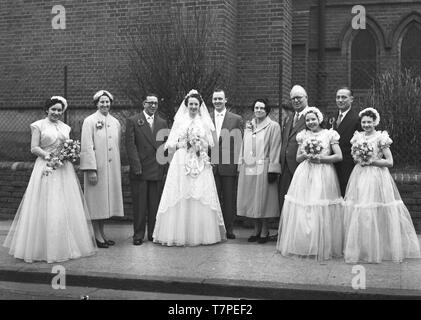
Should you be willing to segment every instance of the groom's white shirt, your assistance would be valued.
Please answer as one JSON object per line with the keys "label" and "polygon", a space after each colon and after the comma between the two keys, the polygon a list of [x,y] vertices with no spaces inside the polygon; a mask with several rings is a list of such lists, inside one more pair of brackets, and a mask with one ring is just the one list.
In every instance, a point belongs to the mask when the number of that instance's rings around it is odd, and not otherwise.
{"label": "groom's white shirt", "polygon": [[221,112],[217,112],[215,109],[215,124],[217,133],[217,137],[219,140],[221,130],[222,128],[222,124],[226,114],[226,108],[223,108],[225,109]]}

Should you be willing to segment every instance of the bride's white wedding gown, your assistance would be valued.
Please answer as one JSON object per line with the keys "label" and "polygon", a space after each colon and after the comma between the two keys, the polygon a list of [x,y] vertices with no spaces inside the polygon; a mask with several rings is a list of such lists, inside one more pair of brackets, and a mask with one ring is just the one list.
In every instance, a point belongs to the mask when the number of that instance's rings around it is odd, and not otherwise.
{"label": "bride's white wedding gown", "polygon": [[[183,135],[189,128],[195,130],[206,140],[211,139],[211,135],[206,130],[199,116],[186,122],[179,130],[178,149],[175,153],[168,170],[166,181],[157,214],[155,227],[153,235],[154,242],[169,246],[189,246],[213,244],[226,239],[226,232],[216,187],[211,166],[198,159],[194,152],[189,151],[185,143],[180,143]],[[170,148],[176,145],[169,145]]]}

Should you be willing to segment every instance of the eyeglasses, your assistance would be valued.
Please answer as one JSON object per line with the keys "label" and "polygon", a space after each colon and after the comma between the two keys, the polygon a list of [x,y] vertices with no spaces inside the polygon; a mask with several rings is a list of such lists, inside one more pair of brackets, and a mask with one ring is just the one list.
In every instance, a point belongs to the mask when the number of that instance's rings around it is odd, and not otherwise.
{"label": "eyeglasses", "polygon": [[291,101],[297,100],[295,101],[300,101],[305,97],[303,96],[298,96],[297,97],[293,97],[292,96]]}
{"label": "eyeglasses", "polygon": [[147,101],[144,103],[147,103],[149,105],[158,105],[158,102]]}

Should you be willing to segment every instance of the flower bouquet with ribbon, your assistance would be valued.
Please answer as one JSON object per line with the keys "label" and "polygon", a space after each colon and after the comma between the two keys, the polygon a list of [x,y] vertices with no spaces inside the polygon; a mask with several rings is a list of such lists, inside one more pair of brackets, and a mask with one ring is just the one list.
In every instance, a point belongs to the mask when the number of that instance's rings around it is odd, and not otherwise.
{"label": "flower bouquet with ribbon", "polygon": [[210,160],[208,154],[208,144],[206,140],[198,129],[193,127],[189,127],[184,138],[187,149],[187,158],[185,164],[186,174],[191,176],[196,177],[202,172],[205,167],[210,165]]}

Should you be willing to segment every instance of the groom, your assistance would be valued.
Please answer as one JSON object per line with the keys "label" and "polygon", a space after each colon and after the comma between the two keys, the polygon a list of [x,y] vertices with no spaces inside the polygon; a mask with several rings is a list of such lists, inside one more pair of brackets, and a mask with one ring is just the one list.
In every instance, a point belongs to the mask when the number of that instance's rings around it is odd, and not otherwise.
{"label": "groom", "polygon": [[240,116],[226,110],[226,104],[227,100],[225,96],[225,92],[221,89],[215,89],[212,96],[212,100],[215,110],[211,117],[215,125],[216,133],[214,137],[214,148],[212,148],[212,152],[211,160],[213,165],[214,176],[220,203],[221,203],[227,239],[235,239],[233,228],[234,219],[236,212],[236,193],[237,165],[242,141],[243,127],[243,122]]}
{"label": "groom", "polygon": [[166,121],[159,117],[156,113],[158,106],[158,95],[151,93],[146,95],[143,104],[143,111],[136,115],[127,119],[126,128],[126,147],[130,168],[130,181],[133,204],[133,218],[134,226],[133,245],[142,245],[145,234],[146,224],[147,224],[148,241],[153,241],[152,235],[154,229],[156,216],[162,191],[162,186],[164,171],[165,167],[157,162],[156,156],[157,150],[163,142],[156,140],[157,134],[161,129],[168,129]]}

